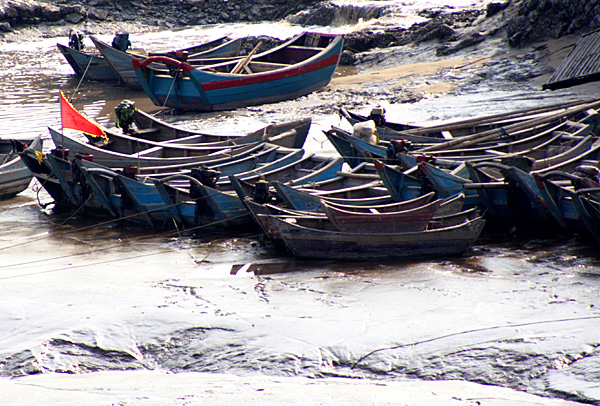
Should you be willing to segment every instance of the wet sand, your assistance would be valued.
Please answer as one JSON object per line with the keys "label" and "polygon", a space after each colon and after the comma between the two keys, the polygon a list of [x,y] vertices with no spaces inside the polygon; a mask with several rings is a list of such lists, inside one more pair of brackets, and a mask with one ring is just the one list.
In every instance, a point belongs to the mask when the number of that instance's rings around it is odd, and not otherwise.
{"label": "wet sand", "polygon": [[[9,405],[104,404],[174,405],[187,404],[383,404],[432,405],[571,405],[576,403],[540,397],[494,385],[498,382],[518,386],[521,377],[542,376],[531,384],[539,392],[582,392],[590,399],[600,399],[593,377],[599,369],[592,364],[578,383],[569,366],[584,356],[596,360],[592,347],[597,341],[597,262],[574,241],[530,248],[485,245],[469,259],[364,265],[301,262],[261,246],[254,240],[245,238],[190,240],[173,235],[143,240],[141,232],[107,227],[71,233],[57,221],[39,213],[32,193],[23,202],[2,212],[2,247],[44,238],[12,254],[4,249],[0,288],[3,299],[0,340],[5,370],[20,378],[0,378],[0,403]],[[476,95],[469,94],[470,105],[457,105],[456,82],[447,72],[476,71],[495,57],[475,54],[472,58],[459,57],[445,61],[417,62],[335,79],[329,90],[403,86],[427,96],[423,103],[395,107],[416,113],[405,117],[427,121],[444,107],[446,116],[483,111]],[[348,371],[348,366],[370,351],[489,326],[508,327],[500,333],[441,343],[436,346],[378,353],[362,362],[360,369]],[[263,261],[280,261],[295,271],[271,276],[242,272],[232,275],[232,268]],[[283,115],[309,111],[329,94],[325,91],[299,102],[282,103]],[[226,115],[225,121],[244,124],[264,115],[260,107]],[[548,63],[558,63],[568,50],[562,40],[548,43]],[[551,97],[576,97],[594,93],[597,83],[562,92],[543,94]],[[513,324],[542,322],[552,319],[581,319],[537,328],[509,327]],[[496,108],[504,111],[519,104],[505,93]],[[486,385],[452,379],[458,376],[473,380],[491,378]],[[189,329],[203,329],[208,336],[188,337]],[[330,112],[316,119],[322,125],[332,125]],[[209,122],[218,126],[220,117],[207,117]],[[92,101],[100,91],[92,89],[88,97]],[[542,388],[547,375],[552,389]],[[526,85],[537,88],[540,77]],[[213,374],[215,368],[233,374]],[[351,380],[338,377],[341,373],[353,376]],[[103,117],[113,114],[104,106]],[[316,134],[312,146],[319,145]]]}
{"label": "wet sand", "polygon": [[[101,372],[92,374],[61,376],[55,374],[32,376],[13,381],[0,380],[0,399],[3,405],[23,404],[38,405],[65,405],[92,406],[114,404],[138,406],[203,405],[219,406],[242,405],[280,405],[364,406],[368,405],[443,406],[572,406],[581,404],[568,401],[542,398],[508,389],[460,381],[424,382],[383,382],[337,378],[315,379],[292,377],[244,377],[222,374],[198,373],[183,373],[173,374],[150,371],[134,371],[130,372]],[[28,402],[22,403],[23,393],[27,393]]]}

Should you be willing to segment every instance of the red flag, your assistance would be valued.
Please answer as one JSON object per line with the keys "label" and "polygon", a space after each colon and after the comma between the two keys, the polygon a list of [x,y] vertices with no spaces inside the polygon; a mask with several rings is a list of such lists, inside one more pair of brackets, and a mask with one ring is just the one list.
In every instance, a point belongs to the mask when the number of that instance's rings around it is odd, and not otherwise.
{"label": "red flag", "polygon": [[66,99],[61,90],[60,94],[62,127],[77,130],[93,136],[108,138],[102,129],[96,124],[76,110]]}

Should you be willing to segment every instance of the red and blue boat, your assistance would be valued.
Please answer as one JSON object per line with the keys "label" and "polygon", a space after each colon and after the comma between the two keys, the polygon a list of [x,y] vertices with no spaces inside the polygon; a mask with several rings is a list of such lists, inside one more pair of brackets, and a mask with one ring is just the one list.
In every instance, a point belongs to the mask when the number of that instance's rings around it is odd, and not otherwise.
{"label": "red and blue boat", "polygon": [[[156,106],[169,107],[184,111],[205,111],[233,109],[246,106],[277,102],[296,98],[313,92],[327,85],[335,72],[343,46],[343,36],[339,35],[312,33],[305,32],[268,51],[254,55],[253,51],[244,58],[210,65],[195,67],[187,63],[163,56],[150,57],[143,61],[133,60],[134,69],[143,89]],[[165,63],[172,68],[169,74],[153,69],[151,63]]]}

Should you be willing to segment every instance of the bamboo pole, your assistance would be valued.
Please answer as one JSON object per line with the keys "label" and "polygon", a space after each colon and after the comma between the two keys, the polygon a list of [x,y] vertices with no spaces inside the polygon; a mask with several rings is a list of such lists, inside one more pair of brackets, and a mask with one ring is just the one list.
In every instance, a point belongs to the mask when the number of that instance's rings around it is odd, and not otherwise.
{"label": "bamboo pole", "polygon": [[254,48],[245,58],[238,62],[238,64],[232,69],[231,74],[236,74],[240,72],[249,62],[258,49],[262,44],[261,40]]}
{"label": "bamboo pole", "polygon": [[549,106],[536,107],[505,113],[501,113],[493,115],[459,121],[454,123],[450,123],[421,127],[403,131],[400,133],[410,135],[420,135],[432,132],[443,131],[449,131],[471,127],[475,125],[491,124],[501,119],[507,120],[520,118],[532,115],[546,113],[553,114],[560,110],[564,110],[571,107],[586,104],[595,103],[599,99],[593,99],[589,100],[583,100],[571,101]]}
{"label": "bamboo pole", "polygon": [[578,113],[586,110],[595,108],[600,106],[600,101],[587,103],[577,106],[570,107],[561,112],[539,118],[535,118],[496,129],[488,130],[481,133],[461,137],[450,140],[446,142],[437,144],[414,151],[421,153],[434,151],[451,147],[466,147],[478,143],[492,140],[506,134],[530,128],[534,129],[538,126],[549,123],[554,120],[558,120]]}

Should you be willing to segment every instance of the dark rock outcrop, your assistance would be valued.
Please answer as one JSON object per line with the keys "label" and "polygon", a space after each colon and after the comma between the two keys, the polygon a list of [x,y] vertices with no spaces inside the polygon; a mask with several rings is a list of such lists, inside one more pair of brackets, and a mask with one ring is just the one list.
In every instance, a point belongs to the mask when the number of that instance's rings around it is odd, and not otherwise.
{"label": "dark rock outcrop", "polygon": [[519,5],[517,14],[509,20],[507,27],[507,37],[510,47],[521,47],[540,40],[555,39],[568,34],[584,34],[600,27],[600,0],[522,0]]}

